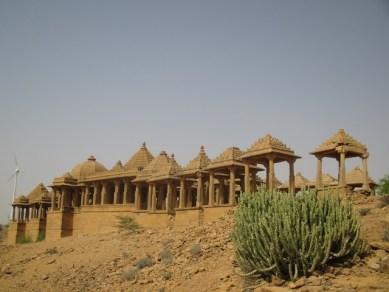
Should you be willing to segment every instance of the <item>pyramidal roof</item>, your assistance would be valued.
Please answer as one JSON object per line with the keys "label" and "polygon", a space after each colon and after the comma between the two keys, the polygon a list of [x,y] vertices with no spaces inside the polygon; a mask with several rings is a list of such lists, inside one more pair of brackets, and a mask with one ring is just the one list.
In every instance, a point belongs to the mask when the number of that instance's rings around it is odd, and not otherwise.
{"label": "pyramidal roof", "polygon": [[261,138],[260,138],[255,142],[246,150],[242,156],[242,158],[250,157],[251,156],[265,154],[274,152],[288,155],[297,157],[294,153],[294,151],[285,144],[279,139],[275,137],[274,138],[271,134],[267,134],[267,135]]}
{"label": "pyramidal roof", "polygon": [[218,156],[210,162],[206,168],[206,169],[210,169],[218,167],[230,166],[235,165],[239,165],[243,164],[241,159],[240,156],[242,155],[242,151],[237,147],[232,146],[226,149]]}
{"label": "pyramidal roof", "polygon": [[[363,185],[364,175],[363,170],[359,168],[361,167],[356,166],[356,167],[346,174],[346,182],[348,185],[352,185],[356,184],[357,185]],[[376,184],[370,177],[368,178],[369,184]]]}
{"label": "pyramidal roof", "polygon": [[142,170],[148,166],[150,164],[154,157],[153,156],[149,151],[146,146],[146,143],[143,143],[141,147],[127,162],[123,167],[127,170],[138,172]]}
{"label": "pyramidal roof", "polygon": [[27,197],[30,202],[37,201],[41,200],[43,197],[47,197],[48,195],[48,191],[46,187],[45,187],[43,183],[39,183],[27,196]]}
{"label": "pyramidal roof", "polygon": [[[322,182],[323,186],[333,186],[338,184],[338,180],[334,177],[328,173],[323,173],[322,176]],[[316,182],[317,181],[313,180],[311,181],[310,181],[309,185],[313,187],[316,186]]]}
{"label": "pyramidal roof", "polygon": [[121,161],[120,160],[118,161],[117,162],[112,168],[111,171],[120,171],[124,169]]}
{"label": "pyramidal roof", "polygon": [[168,159],[166,160],[162,160],[162,162],[156,170],[155,172],[152,172],[152,175],[151,180],[158,180],[171,178],[175,178],[178,173],[182,171],[182,167],[177,163],[175,159],[174,154],[172,154],[170,158],[166,155]]}
{"label": "pyramidal roof", "polygon": [[204,146],[200,146],[200,151],[196,157],[188,163],[186,167],[183,168],[182,173],[185,174],[192,174],[197,172],[203,169],[208,166],[211,161],[207,155],[205,151]]}
{"label": "pyramidal roof", "polygon": [[237,147],[230,147],[226,149],[225,149],[222,153],[213,160],[212,159],[212,163],[222,162],[226,161],[233,160],[241,161],[240,156],[242,155],[242,151]]}
{"label": "pyramidal roof", "polygon": [[338,132],[329,138],[315,149],[312,153],[313,154],[327,151],[336,149],[336,147],[344,145],[350,146],[355,148],[361,151],[362,152],[367,152],[367,147],[355,139],[350,135],[346,133],[344,129],[339,129]]}
{"label": "pyramidal roof", "polygon": [[[311,182],[304,176],[300,173],[302,172],[297,172],[297,173],[295,176],[295,187],[298,188],[302,188],[306,187],[311,186]],[[288,188],[289,186],[289,181],[285,181],[280,187],[281,188]]]}
{"label": "pyramidal roof", "polygon": [[155,174],[168,166],[169,164],[170,159],[167,154],[166,151],[161,151],[160,154],[151,161],[137,176],[134,181],[141,181],[149,179],[153,174]]}
{"label": "pyramidal roof", "polygon": [[322,182],[324,186],[329,185],[336,185],[338,182],[336,178],[332,176],[328,173],[326,173],[322,175]]}
{"label": "pyramidal roof", "polygon": [[29,203],[29,201],[27,197],[23,195],[16,197],[13,203],[14,204],[21,204],[25,205]]}

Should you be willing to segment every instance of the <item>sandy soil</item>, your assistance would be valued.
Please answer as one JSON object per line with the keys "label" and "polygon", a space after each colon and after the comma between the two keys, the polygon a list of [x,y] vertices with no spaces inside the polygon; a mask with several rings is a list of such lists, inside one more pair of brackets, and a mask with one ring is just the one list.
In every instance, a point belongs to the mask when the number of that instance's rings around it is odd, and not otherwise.
{"label": "sandy soil", "polygon": [[[235,273],[234,248],[230,236],[233,220],[232,214],[206,225],[186,228],[155,230],[144,230],[140,233],[129,235],[118,231],[90,236],[64,238],[56,242],[47,242],[29,243],[11,247],[4,244],[0,244],[0,291],[182,291],[347,291],[389,291],[389,243],[382,240],[384,226],[389,223],[389,206],[381,206],[377,198],[357,198],[354,203],[357,209],[369,209],[368,214],[362,217],[362,235],[375,247],[370,255],[351,267],[331,267],[326,272],[302,279],[292,284],[275,279],[271,282],[254,283],[242,278]],[[140,262],[152,265],[139,269],[133,268]]]}

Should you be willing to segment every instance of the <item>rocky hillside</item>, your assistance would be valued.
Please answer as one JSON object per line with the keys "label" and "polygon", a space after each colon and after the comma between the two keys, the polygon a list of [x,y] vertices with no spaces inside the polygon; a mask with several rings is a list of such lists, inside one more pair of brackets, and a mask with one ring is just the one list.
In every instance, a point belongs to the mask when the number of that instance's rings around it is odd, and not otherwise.
{"label": "rocky hillside", "polygon": [[69,237],[53,243],[43,242],[23,244],[15,247],[0,245],[0,291],[7,291],[292,291],[389,291],[389,243],[383,240],[384,230],[389,224],[389,206],[385,206],[375,198],[356,200],[356,209],[367,209],[361,211],[363,224],[362,229],[363,235],[374,247],[372,254],[352,267],[332,267],[322,273],[290,283],[274,278],[271,283],[250,281],[243,279],[235,273],[234,248],[230,236],[233,223],[233,214],[229,214],[214,222],[201,226],[194,226],[187,228],[152,230],[146,229],[137,234],[128,234],[116,232],[80,237]]}

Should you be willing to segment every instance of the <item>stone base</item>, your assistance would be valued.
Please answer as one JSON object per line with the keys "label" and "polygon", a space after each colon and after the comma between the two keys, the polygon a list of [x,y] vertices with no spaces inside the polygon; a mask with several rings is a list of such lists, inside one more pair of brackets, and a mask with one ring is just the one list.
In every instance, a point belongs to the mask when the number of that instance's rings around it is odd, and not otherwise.
{"label": "stone base", "polygon": [[9,239],[10,243],[15,244],[18,238],[22,238],[25,234],[33,241],[37,241],[39,233],[45,233],[45,239],[49,241],[57,240],[63,237],[68,236],[90,235],[102,232],[107,232],[116,231],[120,216],[127,216],[132,217],[141,227],[148,228],[162,228],[180,226],[201,225],[205,223],[213,221],[223,216],[233,208],[232,206],[221,206],[207,207],[209,206],[175,209],[174,214],[168,214],[166,210],[159,210],[152,212],[145,210],[134,210],[132,205],[102,205],[92,206],[93,205],[61,211],[57,210],[48,212],[46,220],[40,220],[34,219],[26,223],[21,223],[11,222],[9,229]]}
{"label": "stone base", "polygon": [[46,227],[46,220],[44,219],[39,219],[35,218],[26,222],[25,227],[25,236],[29,238],[33,241],[36,241],[44,239],[45,235]]}
{"label": "stone base", "polygon": [[7,238],[8,245],[9,244],[13,245],[17,243],[25,237],[25,229],[26,227],[25,222],[11,221],[9,224]]}

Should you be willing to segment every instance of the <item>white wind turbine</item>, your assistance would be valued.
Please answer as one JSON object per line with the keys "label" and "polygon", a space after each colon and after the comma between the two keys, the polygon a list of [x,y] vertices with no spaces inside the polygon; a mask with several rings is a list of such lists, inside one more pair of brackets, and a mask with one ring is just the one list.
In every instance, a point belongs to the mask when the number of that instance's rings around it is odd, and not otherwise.
{"label": "white wind turbine", "polygon": [[18,180],[18,176],[20,172],[20,168],[19,170],[17,159],[15,155],[14,157],[15,166],[15,170],[11,177],[8,180],[8,182],[12,180],[14,177],[14,186],[12,198],[11,205],[10,203],[11,207],[10,218],[8,219],[12,220],[13,216],[13,209],[12,205],[15,200],[17,188]]}

